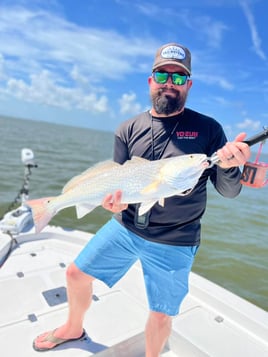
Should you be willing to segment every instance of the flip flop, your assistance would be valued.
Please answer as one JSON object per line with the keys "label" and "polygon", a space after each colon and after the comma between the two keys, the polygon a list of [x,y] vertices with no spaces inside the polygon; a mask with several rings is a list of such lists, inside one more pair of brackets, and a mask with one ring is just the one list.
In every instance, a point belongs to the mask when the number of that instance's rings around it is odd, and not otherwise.
{"label": "flip flop", "polygon": [[85,338],[86,334],[85,330],[83,328],[83,332],[81,336],[77,338],[68,339],[58,338],[54,336],[54,334],[56,330],[54,330],[48,333],[46,337],[44,338],[42,342],[44,342],[48,341],[55,344],[53,347],[45,348],[40,348],[35,345],[35,342],[36,338],[33,342],[33,349],[40,352],[51,350],[60,345],[65,343],[73,341],[82,340]]}

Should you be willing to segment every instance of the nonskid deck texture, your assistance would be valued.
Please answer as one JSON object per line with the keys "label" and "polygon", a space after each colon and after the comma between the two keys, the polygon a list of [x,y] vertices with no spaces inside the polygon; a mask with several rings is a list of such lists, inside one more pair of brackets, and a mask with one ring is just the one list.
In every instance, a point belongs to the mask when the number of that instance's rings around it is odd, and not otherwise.
{"label": "nonskid deck texture", "polygon": [[[65,269],[92,236],[80,231],[65,231],[59,228],[48,227],[38,235],[30,234],[18,237],[19,244],[7,260],[0,271],[0,307],[0,356],[11,357],[28,357],[41,355],[32,349],[32,341],[38,334],[55,328],[64,322],[67,312]],[[181,314],[174,318],[172,333],[162,357],[182,356],[189,357],[238,357],[268,357],[268,313],[243,300],[210,282],[192,273],[190,291],[182,306]],[[91,308],[86,315],[84,326],[87,334],[83,341],[68,342],[44,354],[48,357],[52,356],[79,357],[96,355],[100,357],[144,357],[144,327],[147,319],[148,309],[140,265],[136,264],[120,282],[110,289],[97,280],[94,284],[94,298]],[[7,250],[10,238],[0,234],[0,252]]]}

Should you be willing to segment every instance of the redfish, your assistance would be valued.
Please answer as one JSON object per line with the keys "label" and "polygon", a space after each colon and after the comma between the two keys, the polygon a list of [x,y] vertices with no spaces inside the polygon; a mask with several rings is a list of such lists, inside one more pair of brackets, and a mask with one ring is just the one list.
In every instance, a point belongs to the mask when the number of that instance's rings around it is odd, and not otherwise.
{"label": "redfish", "polygon": [[131,204],[141,203],[139,210],[139,216],[145,213],[157,202],[164,207],[164,198],[176,195],[184,195],[190,192],[195,186],[205,168],[209,166],[206,155],[202,154],[191,154],[151,161],[137,157],[135,157],[121,165],[112,161],[104,161],[90,168],[81,174],[71,179],[64,187],[60,195],[53,197],[48,197],[27,201],[25,204],[31,208],[36,232],[40,232],[58,212],[68,207],[75,206],[78,220],[84,216],[101,204],[105,196],[118,190],[122,190],[122,203]]}

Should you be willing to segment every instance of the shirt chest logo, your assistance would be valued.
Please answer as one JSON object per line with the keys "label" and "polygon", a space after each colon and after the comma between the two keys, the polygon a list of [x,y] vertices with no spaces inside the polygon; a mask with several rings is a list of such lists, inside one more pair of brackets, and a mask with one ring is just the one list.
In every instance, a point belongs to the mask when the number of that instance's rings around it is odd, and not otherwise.
{"label": "shirt chest logo", "polygon": [[193,131],[176,131],[176,133],[177,139],[182,140],[182,139],[187,140],[191,140],[195,139],[199,136],[199,132]]}

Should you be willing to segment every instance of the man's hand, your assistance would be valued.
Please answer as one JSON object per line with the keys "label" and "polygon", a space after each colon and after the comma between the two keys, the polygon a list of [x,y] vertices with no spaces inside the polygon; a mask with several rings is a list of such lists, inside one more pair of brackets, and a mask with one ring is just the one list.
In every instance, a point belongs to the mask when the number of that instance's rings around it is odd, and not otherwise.
{"label": "man's hand", "polygon": [[127,209],[128,205],[127,204],[123,204],[121,203],[122,195],[122,191],[118,190],[113,194],[108,194],[104,199],[102,203],[102,207],[109,211],[116,213],[120,212],[126,209]]}
{"label": "man's hand", "polygon": [[217,151],[217,154],[220,160],[219,164],[218,165],[222,168],[229,168],[238,166],[246,164],[244,163],[249,160],[251,154],[249,146],[245,143],[241,142],[245,139],[246,135],[245,133],[240,133],[235,139],[233,142],[227,142],[222,148]]}

